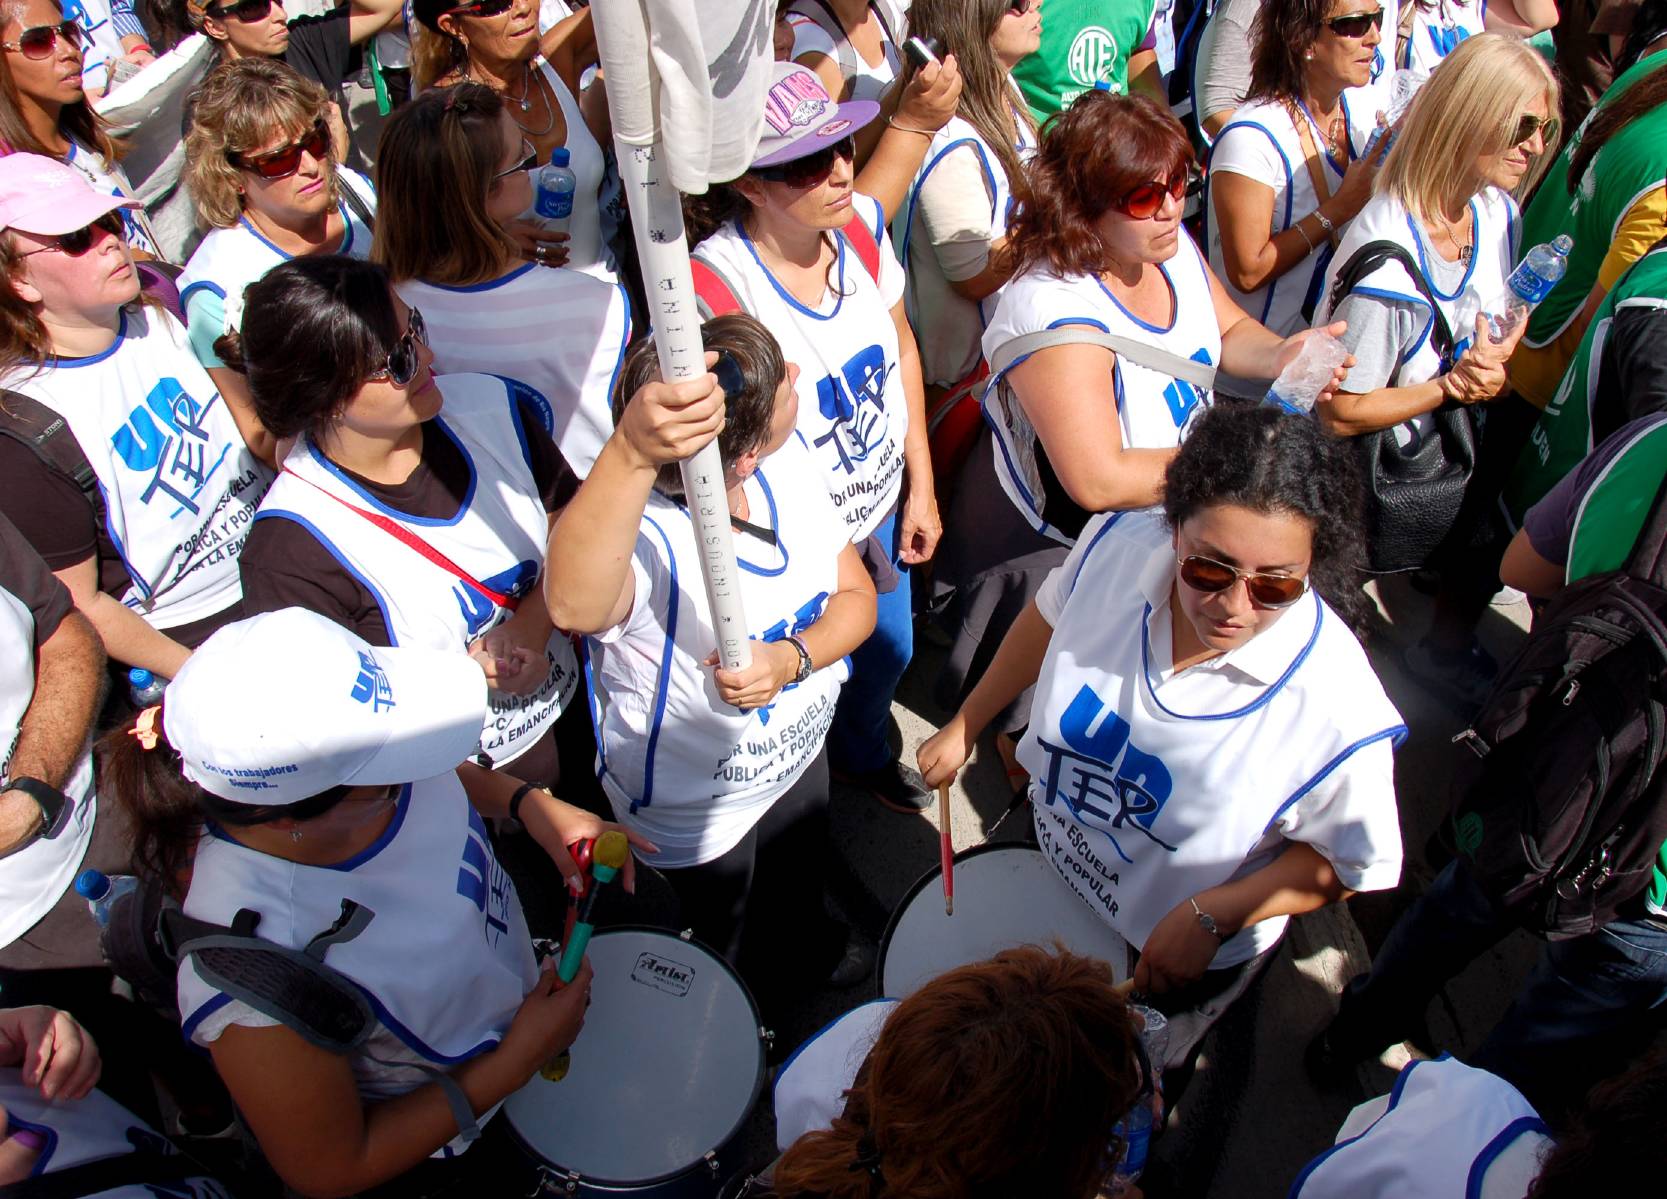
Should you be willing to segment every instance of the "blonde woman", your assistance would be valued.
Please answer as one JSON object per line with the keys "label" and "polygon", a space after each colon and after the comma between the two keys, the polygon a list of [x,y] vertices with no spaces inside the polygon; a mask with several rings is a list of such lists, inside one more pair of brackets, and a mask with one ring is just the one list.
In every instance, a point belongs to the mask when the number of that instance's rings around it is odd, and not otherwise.
{"label": "blonde woman", "polygon": [[337,253],[369,258],[375,195],[368,180],[337,163],[327,116],[331,104],[323,88],[274,58],[249,57],[226,62],[212,70],[200,86],[187,139],[185,176],[201,223],[209,229],[178,280],[193,352],[228,402],[254,452],[276,466],[276,445],[255,419],[244,376],[226,366],[215,349],[216,341],[237,326],[244,288],[290,257]]}
{"label": "blonde woman", "polygon": [[[1348,437],[1391,429],[1399,451],[1410,457],[1439,433],[1436,411],[1451,402],[1469,406],[1497,399],[1506,388],[1505,364],[1524,330],[1514,327],[1500,343],[1491,342],[1481,317],[1501,297],[1517,254],[1520,212],[1513,194],[1527,190],[1542,171],[1557,134],[1559,87],[1540,55],[1515,39],[1484,33],[1467,39],[1449,54],[1420,89],[1376,182],[1376,194],[1354,220],[1339,247],[1317,313],[1348,324],[1342,339],[1356,360],[1340,391],[1315,409],[1330,431]],[[1473,699],[1491,663],[1469,635],[1481,603],[1498,588],[1477,576],[1442,604],[1428,641],[1408,655],[1413,671],[1464,700]],[[1439,553],[1429,564],[1478,573],[1467,512],[1446,542],[1463,553]],[[1384,241],[1398,247],[1404,259],[1387,259],[1368,271],[1349,271],[1358,251]],[[1471,489],[1483,489],[1488,470],[1471,474]],[[1451,347],[1439,346],[1442,320],[1451,331]],[[1467,509],[1485,507],[1479,494],[1468,497]]]}

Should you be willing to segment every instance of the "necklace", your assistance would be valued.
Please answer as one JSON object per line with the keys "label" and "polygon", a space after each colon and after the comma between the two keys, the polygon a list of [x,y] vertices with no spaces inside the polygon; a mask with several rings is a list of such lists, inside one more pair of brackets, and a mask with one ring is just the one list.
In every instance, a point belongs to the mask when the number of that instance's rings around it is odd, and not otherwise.
{"label": "necklace", "polygon": [[1474,253],[1474,230],[1472,226],[1463,242],[1460,238],[1470,214],[1467,206],[1465,216],[1456,221],[1449,221],[1443,216],[1443,231],[1457,252],[1459,261],[1467,267],[1471,264]]}
{"label": "necklace", "polygon": [[1334,159],[1347,159],[1345,148],[1347,133],[1347,123],[1340,109],[1339,115],[1327,122],[1322,123],[1318,117],[1313,115],[1319,111],[1318,106],[1305,96],[1302,108],[1324,140],[1328,154]]}
{"label": "necklace", "polygon": [[[505,100],[514,106],[509,110],[513,121],[531,138],[536,139],[550,132],[554,125],[555,117],[555,108],[542,89],[536,87],[531,60],[523,66],[521,82],[521,95],[517,96],[507,87],[496,89]],[[545,100],[546,120],[542,128],[534,130],[522,118],[531,112],[535,89]],[[469,78],[492,87],[491,82],[476,77],[472,63],[469,68]]]}

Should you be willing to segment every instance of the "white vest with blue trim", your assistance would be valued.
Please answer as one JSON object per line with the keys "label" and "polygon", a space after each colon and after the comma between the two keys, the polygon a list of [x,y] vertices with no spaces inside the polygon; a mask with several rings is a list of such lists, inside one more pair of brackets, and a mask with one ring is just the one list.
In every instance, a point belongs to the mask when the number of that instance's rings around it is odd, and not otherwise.
{"label": "white vest with blue trim", "polygon": [[845,1110],[846,1096],[899,1000],[878,998],[845,1013],[801,1044],[777,1070],[773,1094],[778,1148],[784,1151],[807,1132],[831,1128],[833,1120]]}
{"label": "white vest with blue trim", "polygon": [[1428,11],[1420,7],[1412,19],[1411,34],[1397,67],[1429,75],[1462,41],[1485,31],[1486,0],[1437,0],[1436,6]]}
{"label": "white vest with blue trim", "polygon": [[107,511],[107,530],[133,582],[121,600],[162,631],[214,616],[242,599],[237,555],[272,474],[248,449],[230,412],[188,345],[184,327],[170,314],[148,306],[133,306],[123,311],[115,344],[101,354],[79,359],[54,359],[35,373],[16,373],[4,386],[31,396],[64,417],[99,481]]}
{"label": "white vest with blue trim", "polygon": [[[393,519],[491,589],[538,605],[544,601],[538,585],[547,539],[548,519],[523,448],[525,437],[547,436],[541,428],[523,428],[511,384],[492,375],[435,375],[445,403],[435,421],[443,435],[451,437],[470,464],[471,484],[456,515],[449,520],[413,517],[388,508],[347,478],[306,439],[297,443],[256,519],[288,518],[306,527],[378,599],[392,643],[462,651],[481,635],[509,618],[512,613],[340,502]],[[531,748],[553,724],[574,693],[580,675],[572,642],[557,630],[547,643],[548,672],[541,687],[525,697],[492,690],[480,748],[496,766],[507,764]]]}
{"label": "white vest with blue trim", "polygon": [[[1154,691],[1147,625],[1153,616],[1138,583],[1155,555],[1173,555],[1173,540],[1157,514],[1148,511],[1099,515],[1088,524],[1067,562],[1055,570],[1068,589],[1036,686],[1031,722],[1017,755],[1031,775],[1030,795],[1040,847],[1071,889],[1138,950],[1158,922],[1187,897],[1263,867],[1282,850],[1281,831],[1293,806],[1330,803],[1334,772],[1360,749],[1383,740],[1398,741],[1406,731],[1354,636],[1312,590],[1279,617],[1304,633],[1284,674],[1270,685],[1220,680],[1216,699],[1178,710],[1166,707]],[[1287,922],[1283,916],[1248,926],[1221,946],[1211,968],[1237,965],[1275,944]],[[1361,822],[1396,838],[1394,858],[1399,859],[1398,826],[1392,805]]]}
{"label": "white vest with blue trim", "polygon": [[[1463,1196],[1467,1199],[1523,1199],[1552,1143],[1546,1126],[1525,1098],[1505,1080],[1445,1056],[1439,1059],[1413,1062],[1402,1070],[1389,1096],[1358,1107],[1345,1124],[1337,1142],[1305,1167],[1291,1188],[1290,1199],[1403,1199],[1408,1196]],[[1381,1114],[1359,1133],[1350,1131],[1363,1111],[1382,1109]]]}

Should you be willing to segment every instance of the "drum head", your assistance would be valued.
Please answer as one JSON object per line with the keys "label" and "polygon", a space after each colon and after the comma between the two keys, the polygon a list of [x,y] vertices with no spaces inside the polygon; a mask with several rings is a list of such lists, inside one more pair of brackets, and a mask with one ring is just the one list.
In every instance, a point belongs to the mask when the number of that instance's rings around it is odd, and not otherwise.
{"label": "drum head", "polygon": [[957,967],[989,958],[998,951],[1027,943],[1049,947],[1056,939],[1072,952],[1109,961],[1116,982],[1128,977],[1127,943],[1071,891],[1038,849],[1023,845],[983,845],[956,855],[954,874],[954,915],[945,915],[939,868],[934,867],[913,885],[891,917],[880,948],[879,974],[882,997],[904,998],[935,977]]}
{"label": "drum head", "polygon": [[764,1080],[764,1050],[757,1010],[748,992],[726,963],[699,944],[664,932],[638,928],[615,928],[595,933],[587,954],[593,968],[592,1000],[582,1032],[572,1047],[570,1072],[558,1083],[537,1076],[505,1102],[504,1114],[525,1146],[548,1163],[597,1183],[646,1184],[676,1177],[730,1140],[750,1113]]}

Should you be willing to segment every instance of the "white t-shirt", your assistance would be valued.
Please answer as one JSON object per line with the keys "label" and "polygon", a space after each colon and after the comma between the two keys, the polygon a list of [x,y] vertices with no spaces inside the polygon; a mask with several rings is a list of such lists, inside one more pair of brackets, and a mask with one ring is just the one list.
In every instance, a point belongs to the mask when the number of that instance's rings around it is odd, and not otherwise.
{"label": "white t-shirt", "polygon": [[1445,1056],[1434,1060],[1416,1061],[1403,1068],[1390,1093],[1355,1107],[1337,1134],[1336,1143],[1304,1168],[1291,1188],[1290,1199],[1402,1199],[1409,1196],[1463,1195],[1470,1199],[1523,1199],[1553,1144],[1547,1128],[1527,1101],[1508,1081]]}
{"label": "white t-shirt", "polygon": [[850,1010],[799,1046],[775,1073],[774,1101],[778,1150],[784,1152],[807,1132],[828,1129],[845,1108],[846,1095],[898,1002],[894,999],[877,999]]}
{"label": "white t-shirt", "polygon": [[613,385],[631,337],[630,303],[625,288],[579,271],[528,264],[486,283],[459,288],[412,279],[396,286],[403,301],[423,312],[438,373],[483,372],[511,377],[536,393],[547,424],[567,463],[583,478],[613,430],[611,403]]}
{"label": "white t-shirt", "polygon": [[[869,64],[852,47],[850,53],[856,64],[856,73],[849,96],[843,99],[878,101],[901,73],[902,63],[898,48],[882,24],[882,61],[878,64]],[[840,65],[838,49],[827,31],[807,14],[795,11],[788,14],[788,21],[794,36],[791,58],[794,62],[810,54],[824,55]],[[903,36],[895,27],[890,33],[897,36]]]}
{"label": "white t-shirt", "polygon": [[[1070,887],[1135,948],[1143,947],[1156,924],[1189,896],[1267,866],[1291,840],[1309,843],[1331,862],[1344,886],[1356,892],[1394,887],[1400,874],[1401,848],[1391,749],[1407,732],[1352,633],[1312,590],[1243,647],[1178,673],[1172,670],[1171,596],[1176,568],[1173,539],[1156,512],[1105,513],[1091,520],[1065,563],[1050,573],[1035,601],[1053,632],[1036,687],[1031,722],[1017,755],[1032,777],[1030,794],[1040,848]],[[1220,947],[1211,968],[1234,966],[1273,946],[1286,924],[1283,916],[1250,925]]]}
{"label": "white t-shirt", "polygon": [[[1290,107],[1283,102],[1259,101],[1240,108],[1218,136],[1210,157],[1210,179],[1221,173],[1237,174],[1267,186],[1274,192],[1270,234],[1277,235],[1314,211],[1321,204],[1306,162],[1307,157]],[[1237,303],[1250,315],[1282,337],[1310,327],[1311,321],[1303,316],[1303,307],[1317,302],[1331,258],[1330,246],[1323,241],[1289,270],[1252,292],[1241,292],[1233,285],[1225,269],[1220,218],[1212,186],[1209,201],[1209,248],[1211,265]],[[1346,92],[1341,105],[1349,130],[1348,161],[1340,162],[1322,149],[1321,156],[1329,194],[1336,194],[1349,164],[1362,152],[1375,127],[1372,117],[1351,112]],[[1299,109],[1316,147],[1324,147],[1325,139],[1305,107]]]}
{"label": "white t-shirt", "polygon": [[[1181,230],[1176,255],[1159,266],[1173,296],[1173,312],[1168,325],[1154,325],[1130,313],[1095,274],[1061,277],[1044,268],[1032,269],[1008,281],[982,342],[985,359],[991,362],[1005,344],[1017,337],[1063,325],[1084,325],[1133,338],[1202,363],[1220,363],[1221,339],[1206,264],[1190,236]],[[1105,415],[1118,421],[1124,449],[1166,449],[1178,445],[1190,420],[1211,401],[1211,393],[1118,354],[1112,366],[1117,411]],[[1021,358],[986,384],[982,400],[986,419],[994,431],[996,474],[1004,490],[1030,524],[1039,531],[1069,544],[1070,537],[1043,519],[1045,502],[1034,428],[1006,380],[1006,373],[1026,359]]]}
{"label": "white t-shirt", "polygon": [[1396,68],[1408,69],[1427,75],[1465,39],[1485,31],[1486,0],[1434,0],[1433,7],[1426,9],[1420,6],[1412,19],[1412,32]]}
{"label": "white t-shirt", "polygon": [[[591,639],[590,679],[600,740],[601,780],[618,818],[661,847],[651,864],[674,869],[709,862],[731,849],[807,768],[822,748],[841,685],[849,672],[848,659],[820,665],[805,682],[784,688],[766,708],[742,712],[721,702],[706,658],[718,647],[701,581],[701,560],[688,511],[655,491],[645,511],[631,564],[635,592],[631,611],[619,625]],[[752,524],[775,531],[776,545],[740,529],[734,539],[742,602],[751,638],[768,642],[802,631],[818,619],[837,588],[838,558],[850,538],[830,503],[801,436],[793,436],[744,483]]]}
{"label": "white t-shirt", "polygon": [[[230,329],[226,320],[226,300],[229,295],[240,301],[245,287],[261,278],[274,267],[293,258],[261,234],[245,214],[233,227],[210,230],[199,244],[176,281],[187,317],[193,348],[204,366],[217,367],[225,365],[213,351],[213,342]],[[360,259],[369,259],[373,235],[344,200],[337,203],[345,227],[340,245],[330,252]],[[337,166],[339,186],[352,189],[373,214],[377,197],[368,179],[350,168]],[[241,302],[233,302],[233,314],[241,310]]]}
{"label": "white t-shirt", "polygon": [[[134,197],[135,191],[120,165],[108,163],[97,150],[71,141],[67,162],[84,176],[91,186],[98,192],[119,197]],[[127,242],[132,247],[160,257],[157,240],[152,230],[144,208],[120,210]]]}
{"label": "white t-shirt", "polygon": [[3,385],[31,396],[64,417],[100,482],[107,510],[107,530],[133,582],[122,601],[163,631],[211,617],[240,600],[242,592],[236,557],[272,474],[248,449],[230,412],[188,345],[185,329],[171,314],[139,304],[122,312],[117,338],[108,350],[90,357],[55,359],[39,371],[14,373]]}
{"label": "white t-shirt", "polygon": [[[353,1052],[351,1063],[361,1095],[372,1100],[398,1096],[426,1084],[430,1077],[406,1062],[450,1069],[497,1046],[539,972],[514,883],[496,860],[484,825],[453,773],[405,785],[387,830],[360,854],[329,866],[304,865],[260,853],[208,828],[199,842],[184,912],[199,919],[227,926],[242,907],[259,913],[258,936],[287,948],[300,949],[338,920],[345,899],[376,913],[358,937],[328,947],[324,962],[356,983],[370,1001],[378,1022],[368,1041]],[[209,984],[189,957],[179,965],[179,1004],[185,1037],[206,1048],[229,1026],[270,1027],[278,1022]],[[467,1147],[457,1137],[435,1157]]]}
{"label": "white t-shirt", "polygon": [[794,298],[761,261],[754,245],[738,223],[727,225],[701,243],[693,253],[725,280],[744,310],[759,318],[775,336],[787,361],[798,364],[798,425],[854,542],[872,535],[895,505],[901,491],[908,410],[899,368],[899,342],[890,311],[904,296],[905,278],[883,226],[879,202],[853,192],[853,210],[874,236],[879,248],[879,281],[871,277],[844,236],[834,233],[838,254],[831,273],[833,282],[819,304],[809,308]]}

